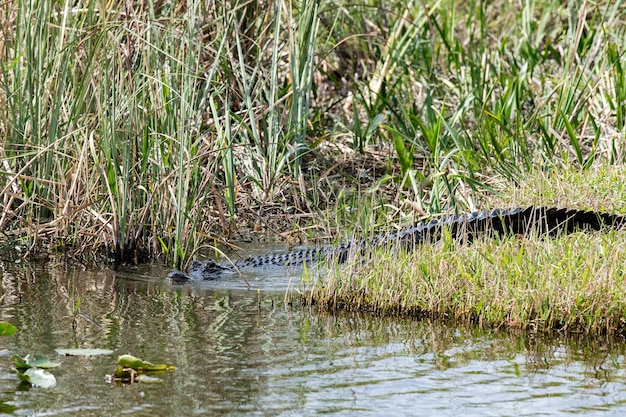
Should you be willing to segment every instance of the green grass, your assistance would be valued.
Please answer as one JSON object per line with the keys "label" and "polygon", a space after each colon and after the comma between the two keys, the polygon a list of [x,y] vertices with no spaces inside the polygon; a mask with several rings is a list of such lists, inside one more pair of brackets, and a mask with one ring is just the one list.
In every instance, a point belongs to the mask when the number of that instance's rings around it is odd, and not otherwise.
{"label": "green grass", "polygon": [[[616,334],[626,332],[626,230],[608,230],[595,233],[581,232],[549,238],[539,236],[484,238],[467,245],[445,237],[438,243],[419,245],[412,253],[377,250],[369,255],[364,265],[361,259],[342,267],[331,267],[326,276],[317,281],[307,301],[325,310],[368,311],[383,314],[425,316],[477,323],[484,326],[518,328],[542,332],[555,331]],[[564,206],[626,213],[624,183],[626,176],[621,169],[601,167],[582,174],[575,172],[536,173],[507,197],[490,203],[497,207],[524,206],[535,204]]]}
{"label": "green grass", "polygon": [[508,238],[501,240],[486,240],[466,246],[459,244],[425,245],[413,253],[393,254],[378,252],[372,254],[373,260],[357,268],[332,272],[327,281],[313,292],[309,301],[322,309],[358,311],[368,311],[381,314],[425,316],[471,322],[486,326],[518,328],[544,332],[556,330],[589,333],[617,333],[625,331],[626,317],[626,287],[623,261],[626,257],[625,231],[590,235],[579,233],[553,240]]}
{"label": "green grass", "polygon": [[253,230],[289,231],[303,240],[323,229],[326,235],[365,233],[429,214],[473,210],[504,184],[519,183],[533,170],[588,170],[597,165],[623,163],[624,151],[626,84],[626,26],[622,2],[494,1],[359,2],[323,1],[212,4],[176,2],[168,4],[88,1],[77,7],[46,0],[35,2],[3,2],[0,12],[0,245],[27,257],[43,251],[62,251],[83,260],[97,253],[120,263],[158,257],[175,266],[187,261],[202,247]]}

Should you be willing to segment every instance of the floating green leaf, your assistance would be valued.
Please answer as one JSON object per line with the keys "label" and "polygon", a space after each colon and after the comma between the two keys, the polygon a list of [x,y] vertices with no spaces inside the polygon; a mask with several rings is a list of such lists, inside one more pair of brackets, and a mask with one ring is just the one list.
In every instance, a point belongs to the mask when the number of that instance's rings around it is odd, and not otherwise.
{"label": "floating green leaf", "polygon": [[23,381],[27,382],[34,386],[44,388],[51,388],[56,385],[56,381],[55,376],[48,372],[43,369],[35,368],[30,368],[23,372],[18,372],[19,378]]}
{"label": "floating green leaf", "polygon": [[24,358],[14,355],[12,358],[13,365],[19,370],[21,369],[36,368],[41,368],[46,369],[56,367],[62,364],[58,362],[53,362],[47,357],[43,355],[35,355],[27,354]]}
{"label": "floating green leaf", "polygon": [[86,349],[63,349],[59,348],[54,350],[60,355],[69,356],[84,356],[86,357],[104,355],[109,355],[113,353],[113,350],[103,349],[96,349],[94,348],[90,349],[84,348]]}
{"label": "floating green leaf", "polygon": [[123,355],[118,358],[118,365],[123,368],[130,368],[139,371],[172,371],[176,368],[174,366],[166,364],[155,364],[142,360],[131,355]]}
{"label": "floating green leaf", "polygon": [[14,334],[17,330],[17,328],[11,324],[7,322],[0,322],[0,336],[10,336]]}

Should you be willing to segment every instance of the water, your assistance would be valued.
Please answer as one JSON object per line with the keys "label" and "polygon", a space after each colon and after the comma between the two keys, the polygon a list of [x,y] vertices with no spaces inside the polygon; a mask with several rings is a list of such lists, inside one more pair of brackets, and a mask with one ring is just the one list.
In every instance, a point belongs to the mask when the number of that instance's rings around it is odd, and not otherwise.
{"label": "water", "polygon": [[[0,356],[0,415],[85,416],[127,415],[138,416],[226,415],[233,416],[294,416],[323,414],[337,416],[443,415],[447,416],[600,415],[619,415],[626,412],[625,344],[620,340],[573,337],[544,337],[446,324],[437,321],[382,318],[368,315],[320,314],[285,302],[285,289],[292,278],[277,274],[261,277],[248,276],[250,291],[237,275],[218,282],[173,286],[163,282],[168,271],[146,266],[119,271],[83,269],[62,264],[17,265],[0,263],[3,297],[0,304],[0,320],[8,321],[20,328],[15,336],[0,338],[0,347],[22,355],[29,353],[46,354],[63,363],[52,371],[58,383],[53,389],[28,388],[12,373],[9,356]],[[156,375],[162,383],[124,386],[105,382],[105,375],[114,371],[117,355],[129,353],[150,361],[175,364],[176,372]],[[111,348],[115,355],[86,358],[56,356],[54,348]],[[80,298],[80,315],[73,330],[74,311]]]}

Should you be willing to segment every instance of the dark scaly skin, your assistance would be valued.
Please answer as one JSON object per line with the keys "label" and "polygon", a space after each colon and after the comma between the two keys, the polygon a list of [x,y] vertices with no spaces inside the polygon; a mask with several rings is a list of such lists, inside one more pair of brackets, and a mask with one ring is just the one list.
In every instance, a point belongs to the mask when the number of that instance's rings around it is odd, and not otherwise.
{"label": "dark scaly skin", "polygon": [[399,247],[410,251],[416,245],[438,240],[445,229],[454,240],[469,242],[479,234],[496,235],[510,234],[523,235],[553,236],[559,233],[571,233],[577,230],[600,230],[604,228],[618,229],[626,225],[626,216],[606,213],[569,209],[538,207],[503,209],[475,212],[458,216],[453,215],[402,229],[396,232],[378,235],[372,238],[352,241],[333,246],[328,245],[322,246],[299,248],[286,253],[261,255],[237,261],[233,264],[210,261],[194,261],[186,273],[179,271],[171,272],[167,277],[175,282],[192,280],[212,280],[224,275],[234,273],[241,269],[301,266],[305,264],[313,266],[322,260],[327,260],[341,263],[374,247]]}

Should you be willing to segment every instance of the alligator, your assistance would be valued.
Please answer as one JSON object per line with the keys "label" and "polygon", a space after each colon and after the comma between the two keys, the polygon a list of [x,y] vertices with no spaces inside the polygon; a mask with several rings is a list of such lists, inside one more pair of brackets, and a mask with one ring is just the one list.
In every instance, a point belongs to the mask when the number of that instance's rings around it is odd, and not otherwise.
{"label": "alligator", "polygon": [[298,248],[286,253],[268,254],[255,256],[229,263],[209,260],[194,260],[186,272],[174,271],[167,276],[173,282],[182,282],[194,280],[211,280],[243,270],[277,267],[291,267],[314,266],[322,261],[342,263],[356,256],[361,256],[373,248],[380,247],[398,248],[411,251],[416,245],[437,241],[446,233],[455,241],[470,242],[479,235],[496,236],[508,235],[537,236],[552,236],[584,230],[620,229],[626,224],[626,216],[601,212],[549,207],[531,207],[524,208],[500,209],[481,211],[460,215],[451,215],[425,222],[389,233],[380,234],[366,239],[359,239],[334,245],[326,245]]}

